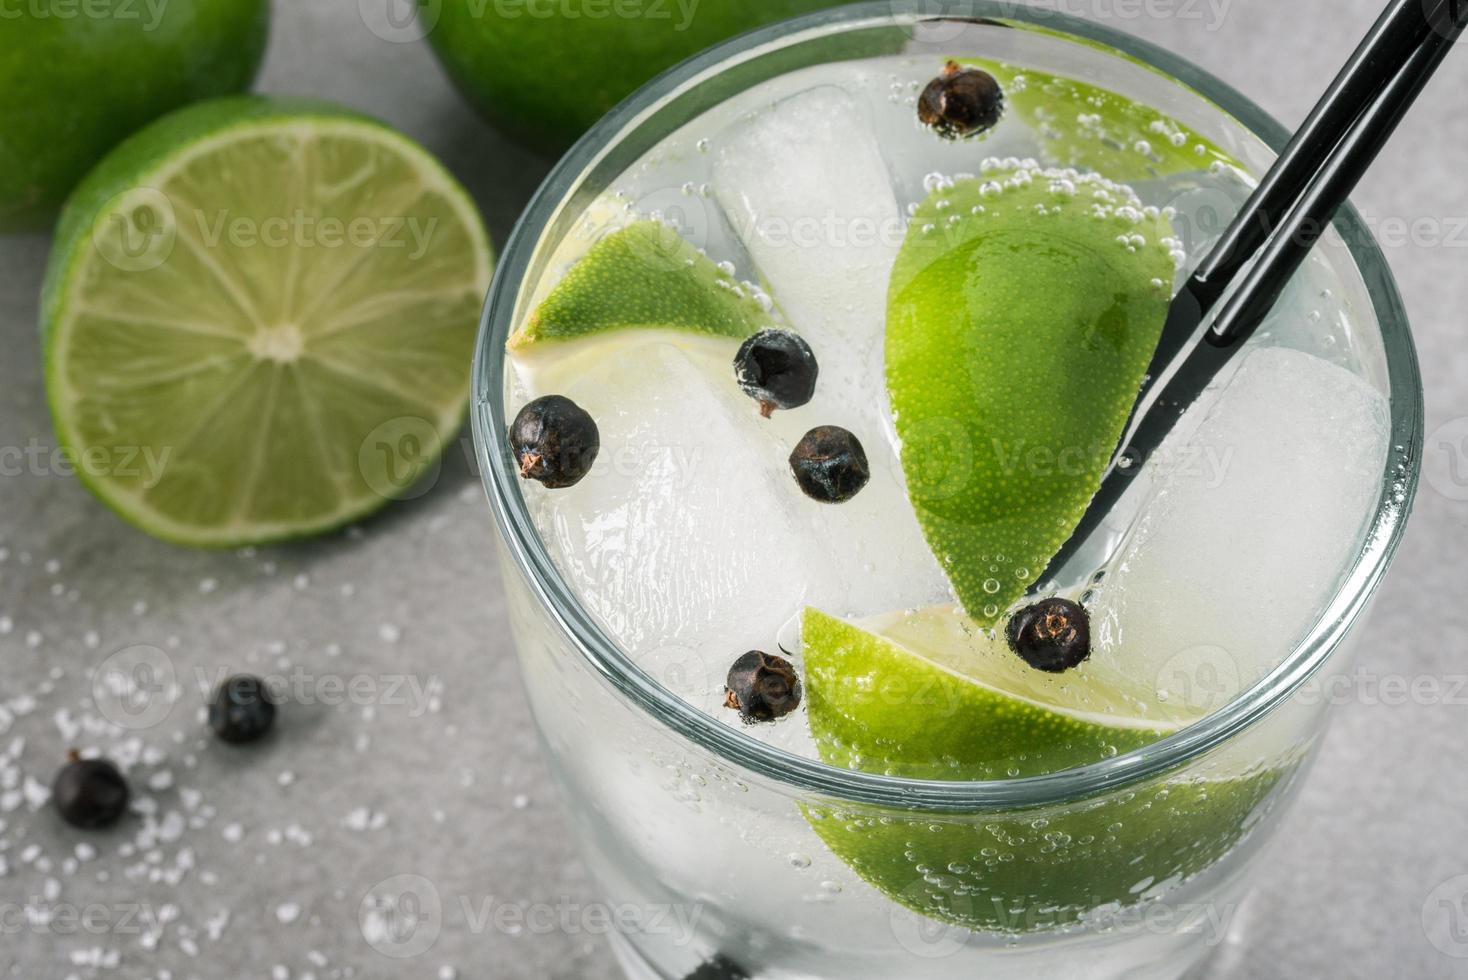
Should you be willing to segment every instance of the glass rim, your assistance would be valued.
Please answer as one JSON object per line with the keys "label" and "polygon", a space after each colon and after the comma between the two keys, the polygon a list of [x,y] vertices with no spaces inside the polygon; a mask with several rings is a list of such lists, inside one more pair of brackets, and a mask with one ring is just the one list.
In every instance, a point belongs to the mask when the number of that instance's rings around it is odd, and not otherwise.
{"label": "glass rim", "polygon": [[1334,221],[1367,288],[1384,346],[1390,406],[1390,448],[1377,505],[1351,569],[1306,635],[1280,664],[1222,708],[1178,732],[1137,749],[1079,767],[1023,778],[960,782],[916,780],[838,768],[758,742],[675,695],[642,670],[598,624],[565,583],[539,537],[503,436],[507,423],[504,401],[505,344],[533,252],[552,219],[594,164],[660,104],[743,55],[863,28],[904,30],[919,23],[959,18],[1045,32],[1137,62],[1194,91],[1278,153],[1291,133],[1236,89],[1186,60],[1137,37],[1054,11],[1003,0],[878,0],[817,12],[761,28],[710,48],[655,78],[597,123],[557,163],[522,214],[504,248],[484,309],[474,355],[471,418],[478,466],[504,542],[541,605],[582,656],[624,697],[658,724],[730,764],[803,793],[853,803],[913,810],[979,812],[1035,807],[1083,799],[1166,773],[1228,742],[1278,708],[1324,664],[1357,619],[1383,577],[1400,542],[1418,481],[1424,410],[1420,371],[1406,313],[1386,260],[1361,217],[1348,203]]}

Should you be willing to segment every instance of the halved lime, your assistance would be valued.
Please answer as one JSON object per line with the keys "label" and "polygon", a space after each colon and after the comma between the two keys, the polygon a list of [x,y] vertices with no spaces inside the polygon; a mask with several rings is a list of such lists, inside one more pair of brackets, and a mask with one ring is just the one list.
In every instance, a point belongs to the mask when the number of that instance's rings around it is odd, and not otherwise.
{"label": "halved lime", "polygon": [[277,99],[237,98],[199,104],[166,117],[125,142],[89,176],[66,207],[48,269],[42,308],[48,394],[57,431],[87,485],[122,516],[153,535],[187,545],[217,547],[310,535],[350,522],[407,493],[458,429],[466,407],[472,342],[494,257],[480,218],[467,193],[424,149],[381,123],[330,105]]}
{"label": "halved lime", "polygon": [[[1009,935],[1072,925],[1103,910],[1129,906],[1166,891],[1209,867],[1243,840],[1294,765],[1295,755],[1265,759],[1246,750],[1195,765],[1191,770],[1062,807],[961,815],[874,808],[805,807],[811,826],[830,848],[869,883],[906,908],[960,927]],[[1094,662],[1059,678],[1035,671],[955,608],[947,607],[875,618],[858,627],[808,608],[803,616],[802,641],[810,725],[822,758],[829,764],[908,778],[966,781],[1040,775],[1099,760],[1144,745],[1195,719],[1157,700],[1155,693]]]}

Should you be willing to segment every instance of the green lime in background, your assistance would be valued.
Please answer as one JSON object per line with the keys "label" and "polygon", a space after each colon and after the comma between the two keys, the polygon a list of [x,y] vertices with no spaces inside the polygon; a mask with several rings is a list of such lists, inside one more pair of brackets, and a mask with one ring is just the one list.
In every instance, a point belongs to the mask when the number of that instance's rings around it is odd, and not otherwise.
{"label": "green lime in background", "polygon": [[803,13],[838,5],[836,0],[759,0],[755,2],[672,0],[621,0],[617,3],[564,5],[537,0],[501,0],[476,4],[447,0],[420,10],[420,26],[453,81],[482,115],[513,133],[550,148],[563,148],[634,90],[664,70],[714,44],[746,30]]}
{"label": "green lime in background", "polygon": [[149,3],[138,0],[91,0],[84,4],[18,4],[0,20],[0,233],[39,230],[48,226],[68,194],[102,156],[125,137],[165,113],[196,100],[241,92],[249,87],[260,64],[268,35],[269,0],[171,0]]}

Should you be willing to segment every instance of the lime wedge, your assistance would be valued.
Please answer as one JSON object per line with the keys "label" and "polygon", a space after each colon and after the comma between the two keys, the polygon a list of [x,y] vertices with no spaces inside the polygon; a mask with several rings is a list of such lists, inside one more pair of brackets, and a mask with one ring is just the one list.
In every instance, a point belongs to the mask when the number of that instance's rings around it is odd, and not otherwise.
{"label": "lime wedge", "polygon": [[876,617],[856,626],[810,608],[803,613],[802,630],[810,722],[824,759],[841,767],[926,779],[949,780],[995,779],[1048,772],[1093,762],[1155,741],[1190,720],[1165,711],[1153,693],[1093,660],[1060,676],[1035,670],[1010,651],[1003,636],[981,628],[953,606]]}
{"label": "lime wedge", "polygon": [[522,349],[543,341],[570,340],[613,330],[638,329],[667,329],[735,338],[747,337],[772,321],[769,312],[730,273],[713,262],[669,226],[646,219],[613,232],[600,240],[577,262],[508,341],[510,350]]}
{"label": "lime wedge", "polygon": [[345,524],[408,492],[462,423],[478,312],[494,259],[476,208],[461,186],[424,149],[380,123],[331,106],[276,99],[238,98],[199,104],[164,118],[120,146],[84,181],[65,210],[49,265],[43,301],[47,390],[58,434],[87,485],[122,516],[157,537],[188,545],[218,547],[304,536]]}
{"label": "lime wedge", "polygon": [[1060,929],[1093,919],[1103,929],[1108,916],[1162,895],[1210,867],[1244,841],[1279,799],[1298,765],[1295,761],[1234,776],[1150,781],[1122,792],[1043,811],[1012,810],[967,817],[893,810],[804,806],[808,822],[829,848],[867,882],[900,905],[930,919],[978,932],[1013,935]]}
{"label": "lime wedge", "polygon": [[[803,810],[815,832],[862,878],[905,908],[953,925],[991,933],[1016,934],[1070,926],[1105,909],[1130,907],[1204,870],[1243,840],[1295,762],[1262,766],[1233,759],[1059,808],[994,812],[966,817],[891,809],[806,806]],[[810,726],[823,760],[832,765],[909,778],[963,781],[1039,775],[1086,763],[1141,746],[1192,721],[1101,664],[1088,662],[1067,676],[1053,677],[1031,669],[956,609],[947,607],[876,618],[859,627],[807,608],[801,628]]]}
{"label": "lime wedge", "polygon": [[1006,109],[1039,135],[1049,161],[1061,166],[1094,171],[1120,181],[1133,181],[1210,168],[1216,163],[1243,171],[1243,164],[1206,137],[1158,109],[1083,81],[1000,62],[978,59],[958,59],[964,64],[981,68],[997,78],[1005,94]]}
{"label": "lime wedge", "polygon": [[1128,188],[1073,171],[1021,169],[997,171],[937,188],[919,208],[892,272],[886,335],[887,379],[910,497],[929,543],[970,615],[989,625],[1033,582],[1076,524],[1095,491],[1130,410],[1166,316],[1175,267],[1171,229],[1156,209],[1144,208]]}

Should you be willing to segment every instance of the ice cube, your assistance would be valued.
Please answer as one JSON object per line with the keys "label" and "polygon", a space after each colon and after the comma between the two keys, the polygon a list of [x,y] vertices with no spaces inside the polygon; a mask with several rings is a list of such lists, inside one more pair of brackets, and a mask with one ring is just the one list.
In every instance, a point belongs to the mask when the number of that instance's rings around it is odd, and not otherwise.
{"label": "ice cube", "polygon": [[887,400],[882,358],[887,282],[906,228],[867,112],[839,88],[821,85],[779,102],[731,127],[719,137],[714,171],[716,195],[780,308],[813,348],[821,370],[817,393],[809,407],[777,414],[771,426],[789,446],[816,424],[841,425],[860,438],[872,467],[872,482],[852,501],[835,507],[802,500],[802,517],[833,563],[833,573],[813,586],[811,601],[836,615],[866,615],[952,599],[951,589],[925,542],[906,494]]}
{"label": "ice cube", "polygon": [[976,175],[984,158],[1042,159],[1045,149],[1037,131],[1012,112],[995,127],[978,137],[956,140],[943,139],[918,120],[917,96],[940,72],[943,60],[925,56],[892,66],[887,99],[873,100],[872,123],[889,169],[899,206],[915,205],[927,199],[937,177],[955,178],[963,174]]}
{"label": "ice cube", "polygon": [[769,435],[760,433],[757,407],[736,388],[728,363],[714,376],[713,364],[733,358],[730,343],[649,331],[645,338],[586,343],[574,356],[555,352],[556,362],[532,380],[534,393],[559,391],[586,409],[598,423],[601,454],[585,480],[568,490],[528,492],[543,538],[584,604],[645,670],[694,704],[717,713],[726,666],[747,649],[770,649],[773,637],[803,601],[816,556],[809,555],[810,535],[796,517],[793,481],[779,470],[783,462]]}
{"label": "ice cube", "polygon": [[601,452],[588,477],[571,489],[549,491],[530,486],[527,494],[546,545],[584,604],[646,671],[687,700],[721,717],[724,673],[734,658],[750,648],[774,652],[785,627],[807,603],[840,615],[865,615],[952,599],[948,584],[920,533],[886,442],[879,434],[868,440],[874,479],[854,500],[835,506],[805,498],[789,469],[789,451],[808,427],[826,419],[799,409],[767,421],[732,379],[733,341],[647,330],[517,359],[517,372],[528,396],[557,392],[577,402],[598,421]]}
{"label": "ice cube", "polygon": [[1166,699],[1204,710],[1216,709],[1279,663],[1313,624],[1358,548],[1381,483],[1389,432],[1389,407],[1379,391],[1348,371],[1302,352],[1265,347],[1250,353],[1216,401],[1190,436],[1166,442],[1154,459],[1161,470],[1156,491],[1091,604],[1096,653],[1141,681],[1153,680]]}
{"label": "ice cube", "polygon": [[[835,616],[864,617],[892,611],[957,601],[952,588],[928,545],[909,500],[895,442],[882,424],[818,396],[808,410],[777,412],[769,425],[783,444],[792,446],[815,424],[840,424],[850,429],[862,443],[872,472],[869,484],[851,500],[837,505],[819,503],[800,495],[795,502],[799,518],[824,557],[826,573],[811,585],[808,602]],[[885,405],[885,397],[869,392],[874,403]]]}
{"label": "ice cube", "polygon": [[796,329],[812,344],[830,388],[867,397],[881,389],[880,347],[885,320],[887,282],[906,229],[877,140],[863,108],[839,88],[822,85],[786,99],[735,124],[719,136],[713,172],[715,194],[771,292]]}

